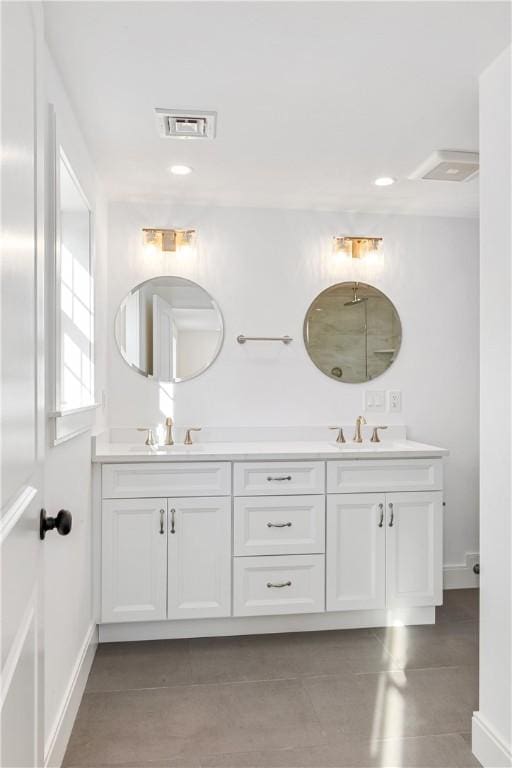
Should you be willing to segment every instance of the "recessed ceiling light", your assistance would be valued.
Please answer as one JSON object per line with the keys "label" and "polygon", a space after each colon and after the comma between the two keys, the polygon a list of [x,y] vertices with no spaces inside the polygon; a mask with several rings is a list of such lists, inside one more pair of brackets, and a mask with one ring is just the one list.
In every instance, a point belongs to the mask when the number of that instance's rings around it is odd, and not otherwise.
{"label": "recessed ceiling light", "polygon": [[184,165],[174,165],[170,167],[170,172],[175,175],[187,175],[191,173],[192,172],[192,168],[188,166]]}
{"label": "recessed ceiling light", "polygon": [[395,183],[396,179],[392,178],[394,177],[389,177],[385,176],[384,177],[380,177],[378,178],[374,181],[374,185],[379,186],[389,186]]}

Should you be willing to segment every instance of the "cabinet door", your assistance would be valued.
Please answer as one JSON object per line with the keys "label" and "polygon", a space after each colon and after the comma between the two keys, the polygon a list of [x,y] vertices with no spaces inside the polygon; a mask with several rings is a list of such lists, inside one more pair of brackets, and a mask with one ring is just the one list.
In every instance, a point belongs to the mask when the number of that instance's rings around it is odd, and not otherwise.
{"label": "cabinet door", "polygon": [[387,595],[387,607],[431,606],[442,604],[442,494],[438,492],[412,492],[390,494],[386,495]]}
{"label": "cabinet door", "polygon": [[231,500],[227,498],[168,498],[168,619],[226,616],[231,615]]}
{"label": "cabinet door", "polygon": [[141,499],[105,500],[102,505],[102,622],[121,622],[166,619],[167,521],[167,499]]}
{"label": "cabinet door", "polygon": [[385,607],[385,496],[381,494],[340,494],[327,496],[326,577],[326,607],[328,611],[379,609]]}

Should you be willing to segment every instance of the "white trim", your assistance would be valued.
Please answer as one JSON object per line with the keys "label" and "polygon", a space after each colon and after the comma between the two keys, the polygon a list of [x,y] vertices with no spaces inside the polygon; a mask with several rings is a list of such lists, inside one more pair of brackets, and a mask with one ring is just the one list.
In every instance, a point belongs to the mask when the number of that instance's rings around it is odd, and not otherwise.
{"label": "white trim", "polygon": [[68,413],[64,412],[62,416],[57,416],[52,418],[53,424],[53,428],[51,432],[51,445],[54,447],[71,439],[91,430],[94,423],[94,408],[84,408],[74,409]]}
{"label": "white trim", "polygon": [[99,643],[108,642],[222,636],[227,636],[269,633],[391,626],[397,623],[412,624],[433,624],[435,620],[435,607],[425,607],[388,611],[384,610],[329,612],[324,613],[247,617],[234,617],[203,619],[105,624],[99,626]]}
{"label": "white trim", "polygon": [[472,751],[484,768],[510,768],[512,765],[512,754],[511,747],[505,744],[499,736],[493,731],[491,726],[478,711],[473,713],[472,724]]}
{"label": "white trim", "polygon": [[465,563],[450,565],[445,565],[443,569],[443,575],[444,589],[449,590],[454,589],[475,588],[479,587],[479,576],[473,572],[473,566],[479,562],[479,553],[467,553]]}
{"label": "white trim", "polygon": [[4,542],[10,532],[27,509],[39,491],[31,486],[26,486],[22,492],[16,497],[11,505],[7,509],[0,519],[0,544]]}
{"label": "white trim", "polygon": [[31,597],[26,611],[19,625],[15,636],[12,642],[6,659],[1,671],[2,685],[0,693],[0,709],[2,708],[8,695],[11,683],[16,670],[30,629],[34,622],[36,606],[36,590]]}
{"label": "white trim", "polygon": [[87,631],[83,644],[72,672],[63,700],[45,743],[45,755],[44,762],[45,768],[52,766],[61,766],[83,694],[96,651],[98,642],[97,624],[92,624]]}
{"label": "white trim", "polygon": [[92,403],[90,404],[74,408],[52,411],[48,413],[49,418],[54,418],[63,417],[96,409],[100,407],[100,403]]}

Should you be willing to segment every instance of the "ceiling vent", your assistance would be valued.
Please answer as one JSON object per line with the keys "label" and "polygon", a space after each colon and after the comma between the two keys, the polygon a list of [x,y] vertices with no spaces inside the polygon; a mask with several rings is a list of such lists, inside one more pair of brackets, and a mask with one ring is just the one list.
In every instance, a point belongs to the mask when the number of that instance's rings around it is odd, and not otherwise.
{"label": "ceiling vent", "polygon": [[168,138],[193,139],[214,139],[216,130],[216,112],[208,111],[174,110],[155,108],[155,112],[157,120],[158,130],[161,137]]}
{"label": "ceiling vent", "polygon": [[479,168],[479,154],[473,152],[440,150],[435,152],[410,175],[408,179],[419,179],[443,181],[458,182],[471,180],[478,172]]}

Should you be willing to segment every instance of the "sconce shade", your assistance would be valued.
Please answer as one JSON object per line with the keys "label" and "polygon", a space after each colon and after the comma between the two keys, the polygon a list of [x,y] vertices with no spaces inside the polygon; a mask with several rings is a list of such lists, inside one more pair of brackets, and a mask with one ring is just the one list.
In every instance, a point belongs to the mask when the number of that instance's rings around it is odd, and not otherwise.
{"label": "sconce shade", "polygon": [[157,248],[164,252],[177,252],[193,245],[195,239],[196,231],[192,229],[189,230],[177,229],[143,228],[143,239],[144,245],[153,248]]}
{"label": "sconce shade", "polygon": [[369,253],[379,251],[382,245],[383,237],[357,236],[335,236],[333,248],[335,253],[343,251],[348,255],[355,259],[361,259]]}

